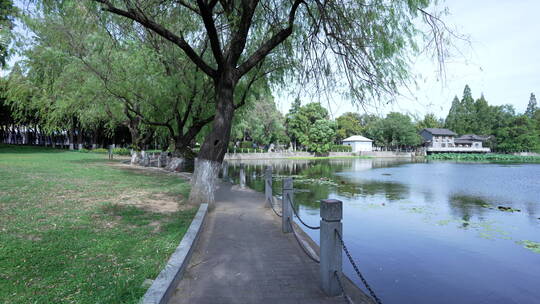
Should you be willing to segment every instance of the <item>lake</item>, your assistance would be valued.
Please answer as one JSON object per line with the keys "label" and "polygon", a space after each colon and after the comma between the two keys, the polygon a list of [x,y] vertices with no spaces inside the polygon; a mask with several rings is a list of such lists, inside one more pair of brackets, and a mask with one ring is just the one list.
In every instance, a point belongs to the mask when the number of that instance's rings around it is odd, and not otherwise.
{"label": "lake", "polygon": [[[309,224],[319,225],[319,199],[335,198],[343,201],[343,236],[363,274],[384,303],[540,303],[540,252],[534,252],[534,244],[525,241],[540,242],[540,164],[461,163],[453,162],[417,162],[381,159],[334,159],[312,161],[302,160],[242,161],[245,165],[248,185],[259,191],[264,189],[263,173],[265,165],[272,165],[274,174],[274,194],[279,196],[281,189],[281,177],[294,176],[295,200],[301,217]],[[361,287],[361,283],[344,255],[343,271]],[[229,161],[230,175],[238,178],[239,162]],[[320,232],[304,229],[318,243]]]}

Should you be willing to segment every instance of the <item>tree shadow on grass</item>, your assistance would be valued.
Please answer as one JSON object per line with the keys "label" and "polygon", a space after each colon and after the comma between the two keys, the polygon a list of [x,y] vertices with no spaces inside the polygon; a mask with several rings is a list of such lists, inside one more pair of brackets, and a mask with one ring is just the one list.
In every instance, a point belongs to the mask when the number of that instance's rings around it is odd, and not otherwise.
{"label": "tree shadow on grass", "polygon": [[24,146],[14,145],[0,144],[0,154],[5,153],[23,154],[42,153],[58,153],[67,152],[68,150],[49,148],[50,147],[34,146]]}
{"label": "tree shadow on grass", "polygon": [[107,162],[111,162],[107,159],[103,158],[104,159],[96,158],[86,158],[82,159],[70,160],[67,162],[77,164],[106,164]]}
{"label": "tree shadow on grass", "polygon": [[176,230],[180,227],[188,227],[196,211],[196,208],[192,208],[184,210],[168,213],[155,212],[153,211],[134,206],[111,203],[108,203],[103,205],[100,209],[103,215],[116,219],[126,225],[134,227],[141,227],[145,226],[150,227],[159,227],[159,231],[165,231]]}
{"label": "tree shadow on grass", "polygon": [[116,217],[120,217],[121,221],[129,225],[142,226],[150,224],[153,221],[159,220],[163,218],[163,214],[151,212],[151,211],[141,209],[134,206],[114,204],[112,203],[107,203],[101,207],[101,211],[105,214]]}

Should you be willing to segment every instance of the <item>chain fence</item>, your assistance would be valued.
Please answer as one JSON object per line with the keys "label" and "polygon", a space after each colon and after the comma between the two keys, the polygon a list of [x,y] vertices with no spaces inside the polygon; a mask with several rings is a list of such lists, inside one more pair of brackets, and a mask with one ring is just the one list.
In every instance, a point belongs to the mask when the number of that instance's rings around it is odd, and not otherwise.
{"label": "chain fence", "polygon": [[341,235],[338,230],[334,230],[339,239],[343,249],[349,261],[353,267],[356,273],[361,280],[362,282],[369,292],[371,296],[376,302],[378,304],[382,304],[381,300],[379,299],[360,271],[358,267],[354,261],[350,253],[343,240]]}
{"label": "chain fence", "polygon": [[348,295],[347,295],[345,290],[341,281],[341,279],[337,271],[334,271],[334,274],[337,280],[339,286],[342,291],[342,294],[345,299],[349,304],[353,304],[351,300]]}
{"label": "chain fence", "polygon": [[[342,248],[346,255],[354,270],[368,291],[371,296],[377,304],[382,304],[382,302],[376,294],[360,271],[358,267],[344,242],[340,233],[338,230],[334,230],[341,244]],[[308,257],[308,258],[317,263],[320,263],[320,260],[313,256],[304,245],[301,240],[293,226],[290,218],[288,218],[287,222],[298,244],[302,250]],[[313,230],[319,230],[321,226],[312,226],[303,221],[294,207],[290,194],[291,193],[287,193],[285,198],[284,196],[281,200],[287,200],[291,207],[293,211],[295,217],[306,227]],[[341,280],[339,274],[336,270],[334,273],[339,286],[342,291],[342,294],[346,301],[351,304],[352,303],[350,297],[346,293]],[[275,199],[273,195],[270,198],[270,205],[274,213],[279,217],[283,217],[283,214],[278,213],[274,207],[274,201]]]}
{"label": "chain fence", "polygon": [[292,203],[292,200],[289,193],[287,193],[287,201],[289,202],[290,206],[292,209],[294,214],[303,225],[308,228],[313,230],[317,230],[320,229],[320,226],[312,226],[304,222],[300,216],[298,214]]}
{"label": "chain fence", "polygon": [[274,200],[275,200],[273,196],[271,196],[270,199],[271,200],[270,203],[271,208],[273,211],[278,217],[282,217],[282,214],[278,213],[274,207]]}
{"label": "chain fence", "polygon": [[[275,214],[279,217],[282,217],[282,214],[278,213],[274,206],[274,202],[275,198],[274,197],[272,192],[270,198],[266,197],[267,201],[270,200],[269,205],[270,203],[271,208]],[[270,182],[269,180],[265,180],[267,181],[265,182],[267,187],[270,187],[271,190]]]}
{"label": "chain fence", "polygon": [[304,253],[313,261],[317,263],[321,263],[319,262],[321,261],[311,255],[302,243],[302,242],[296,232],[290,220],[291,219],[287,219],[288,224],[290,227],[297,242]]}

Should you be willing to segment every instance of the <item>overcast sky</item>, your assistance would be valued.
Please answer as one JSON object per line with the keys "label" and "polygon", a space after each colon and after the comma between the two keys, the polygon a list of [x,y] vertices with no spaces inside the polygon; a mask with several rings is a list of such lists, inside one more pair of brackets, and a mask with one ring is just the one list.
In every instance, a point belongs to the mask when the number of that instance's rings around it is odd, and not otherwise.
{"label": "overcast sky", "polygon": [[[369,112],[381,114],[394,111],[423,114],[431,112],[442,118],[446,117],[454,95],[461,97],[465,83],[470,85],[475,100],[482,92],[490,105],[512,104],[518,112],[524,112],[531,92],[540,93],[540,0],[448,0],[442,4],[449,9],[450,15],[445,17],[446,23],[457,29],[459,33],[468,35],[471,45],[459,44],[464,54],[452,57],[446,65],[446,78],[445,83],[438,82],[435,64],[425,58],[419,58],[413,69],[413,73],[422,75],[417,88],[391,105],[368,108]],[[326,106],[330,105],[330,111],[336,116],[348,111],[357,111],[364,114],[364,110],[358,110],[347,101],[336,100],[321,102]],[[277,95],[276,99],[279,109],[285,113],[289,110],[291,98]],[[304,104],[308,100],[302,100]]]}

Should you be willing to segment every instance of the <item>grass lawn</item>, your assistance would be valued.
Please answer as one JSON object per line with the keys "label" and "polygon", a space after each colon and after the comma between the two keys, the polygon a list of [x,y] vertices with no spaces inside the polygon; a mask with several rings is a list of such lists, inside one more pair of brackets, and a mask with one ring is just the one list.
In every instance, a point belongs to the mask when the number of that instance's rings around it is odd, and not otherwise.
{"label": "grass lawn", "polygon": [[132,169],[117,162],[109,162],[104,155],[62,151],[33,147],[17,147],[0,145],[0,303],[137,303],[147,289],[141,286],[145,278],[154,279],[178,244],[188,227],[197,209],[186,206],[183,200],[189,194],[189,184],[176,176],[146,170]]}

